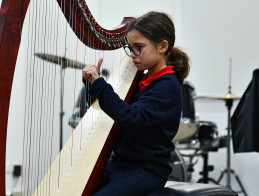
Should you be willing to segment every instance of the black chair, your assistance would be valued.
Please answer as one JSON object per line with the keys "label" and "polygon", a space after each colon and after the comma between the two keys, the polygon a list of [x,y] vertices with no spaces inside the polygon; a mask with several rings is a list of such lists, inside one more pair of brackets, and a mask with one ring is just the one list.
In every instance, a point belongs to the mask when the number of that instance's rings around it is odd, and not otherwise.
{"label": "black chair", "polygon": [[224,187],[220,185],[210,184],[194,183],[182,182],[168,181],[165,187],[165,188],[154,191],[148,194],[147,196],[238,196],[238,194],[232,190],[228,188]]}

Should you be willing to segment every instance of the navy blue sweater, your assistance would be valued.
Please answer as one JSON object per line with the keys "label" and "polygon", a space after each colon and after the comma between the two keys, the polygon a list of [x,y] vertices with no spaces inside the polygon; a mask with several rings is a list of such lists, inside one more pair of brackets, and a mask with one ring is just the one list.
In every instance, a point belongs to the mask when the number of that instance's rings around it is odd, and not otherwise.
{"label": "navy blue sweater", "polygon": [[174,73],[169,73],[158,77],[152,81],[149,85],[145,86],[139,93],[137,88],[131,104],[129,104],[120,99],[118,95],[114,91],[111,85],[106,82],[103,78],[98,78],[91,86],[89,92],[91,96],[98,98],[100,106],[104,112],[122,127],[119,133],[113,152],[112,158],[122,162],[135,165],[149,170],[162,177],[166,180],[171,171],[171,167],[169,164],[171,153],[170,152],[174,150],[174,145],[171,141],[176,134],[179,126],[182,104],[182,98],[181,87]]}

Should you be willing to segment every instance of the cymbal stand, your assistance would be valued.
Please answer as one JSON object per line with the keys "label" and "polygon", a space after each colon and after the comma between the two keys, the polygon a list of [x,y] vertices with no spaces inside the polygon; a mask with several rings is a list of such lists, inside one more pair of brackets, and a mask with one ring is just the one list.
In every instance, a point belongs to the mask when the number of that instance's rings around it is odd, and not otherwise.
{"label": "cymbal stand", "polygon": [[63,75],[65,66],[64,63],[63,59],[61,57],[60,72],[60,151],[62,150],[63,146],[63,118],[64,114],[63,107],[63,103],[64,87],[64,80],[63,82],[64,78]]}
{"label": "cymbal stand", "polygon": [[222,172],[218,180],[218,184],[220,182],[224,174],[226,174],[227,180],[226,187],[230,188],[231,180],[231,171],[230,166],[231,168],[230,147],[230,130],[231,132],[230,127],[230,114],[231,108],[233,104],[233,100],[231,99],[227,100],[226,99],[226,104],[228,111],[228,119],[227,136],[226,146],[227,148],[227,161],[226,165],[227,165],[226,169]]}
{"label": "cymbal stand", "polygon": [[227,165],[226,169],[222,170],[221,174],[217,182],[219,185],[225,173],[227,178],[226,185],[227,188],[231,188],[231,174],[233,174],[238,184],[241,189],[240,193],[241,192],[243,192],[245,196],[248,196],[237,174],[236,175],[233,169],[231,169],[231,160],[230,147],[231,129],[230,116],[231,108],[233,104],[233,99],[228,99],[226,100],[226,104],[228,111],[228,119],[227,136],[227,156]]}
{"label": "cymbal stand", "polygon": [[[235,99],[230,98],[225,100],[228,112],[228,118],[227,135],[227,142],[226,140],[227,148],[227,165],[226,169],[222,170],[221,174],[217,182],[219,184],[225,173],[227,178],[226,185],[226,187],[231,189],[231,175],[232,173],[235,177],[235,178],[241,189],[240,193],[241,192],[243,192],[245,196],[248,196],[237,174],[236,175],[233,169],[231,169],[231,160],[230,147],[231,129],[231,109],[233,104],[233,100]],[[229,87],[228,94],[231,95],[231,85],[229,82]],[[230,60],[230,74],[231,72],[231,58]]]}
{"label": "cymbal stand", "polygon": [[[76,61],[68,59],[65,57],[67,48],[65,48],[65,53],[63,57],[60,57],[55,55],[40,53],[35,53],[36,56],[42,59],[52,63],[60,65],[60,115],[59,113],[60,119],[60,152],[63,146],[63,118],[64,114],[63,107],[64,86],[64,71],[66,67],[71,67],[76,69],[80,69],[85,65],[82,63],[80,63]],[[75,62],[76,64],[76,66],[72,66],[70,65],[74,65]]]}

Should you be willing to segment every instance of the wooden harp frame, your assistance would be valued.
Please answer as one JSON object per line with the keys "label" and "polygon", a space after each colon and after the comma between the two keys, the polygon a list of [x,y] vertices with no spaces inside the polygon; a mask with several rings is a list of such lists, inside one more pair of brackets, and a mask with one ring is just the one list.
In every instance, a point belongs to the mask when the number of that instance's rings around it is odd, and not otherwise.
{"label": "wooden harp frame", "polygon": [[[5,180],[6,144],[7,130],[8,116],[12,84],[15,67],[21,39],[21,34],[24,20],[30,0],[3,0],[2,3],[0,13],[0,109],[0,181],[1,183],[0,196],[5,196]],[[87,6],[83,0],[57,0],[57,1],[68,22],[73,18],[73,26],[70,25],[77,37],[81,34],[80,39],[87,46],[97,50],[114,50],[121,47],[127,43],[126,34],[126,30],[128,23],[132,18],[128,17],[124,18],[121,24],[115,29],[111,30],[107,30],[103,28],[96,22]],[[115,123],[106,141],[104,150],[101,153],[95,166],[95,175],[91,175],[91,179],[86,186],[83,195],[90,195],[96,190],[96,183],[100,178],[104,169],[105,165],[109,158],[112,148],[111,144],[118,129],[118,125]],[[131,97],[134,87],[137,83],[141,74],[138,72],[124,101],[129,101]],[[87,29],[82,34],[82,28]]]}

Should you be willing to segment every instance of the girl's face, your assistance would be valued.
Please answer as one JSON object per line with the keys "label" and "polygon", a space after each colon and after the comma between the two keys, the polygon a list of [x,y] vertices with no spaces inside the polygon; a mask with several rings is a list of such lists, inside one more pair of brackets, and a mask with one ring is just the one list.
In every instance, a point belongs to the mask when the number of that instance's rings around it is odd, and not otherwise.
{"label": "girl's face", "polygon": [[129,46],[133,47],[134,46],[144,46],[140,48],[140,56],[135,56],[131,51],[130,55],[132,58],[134,63],[138,70],[143,71],[148,69],[149,76],[153,75],[153,74],[166,66],[166,63],[164,55],[164,51],[162,48],[161,42],[160,44],[151,43],[153,42],[144,36],[138,31],[134,29],[132,31],[128,32],[128,42]]}

